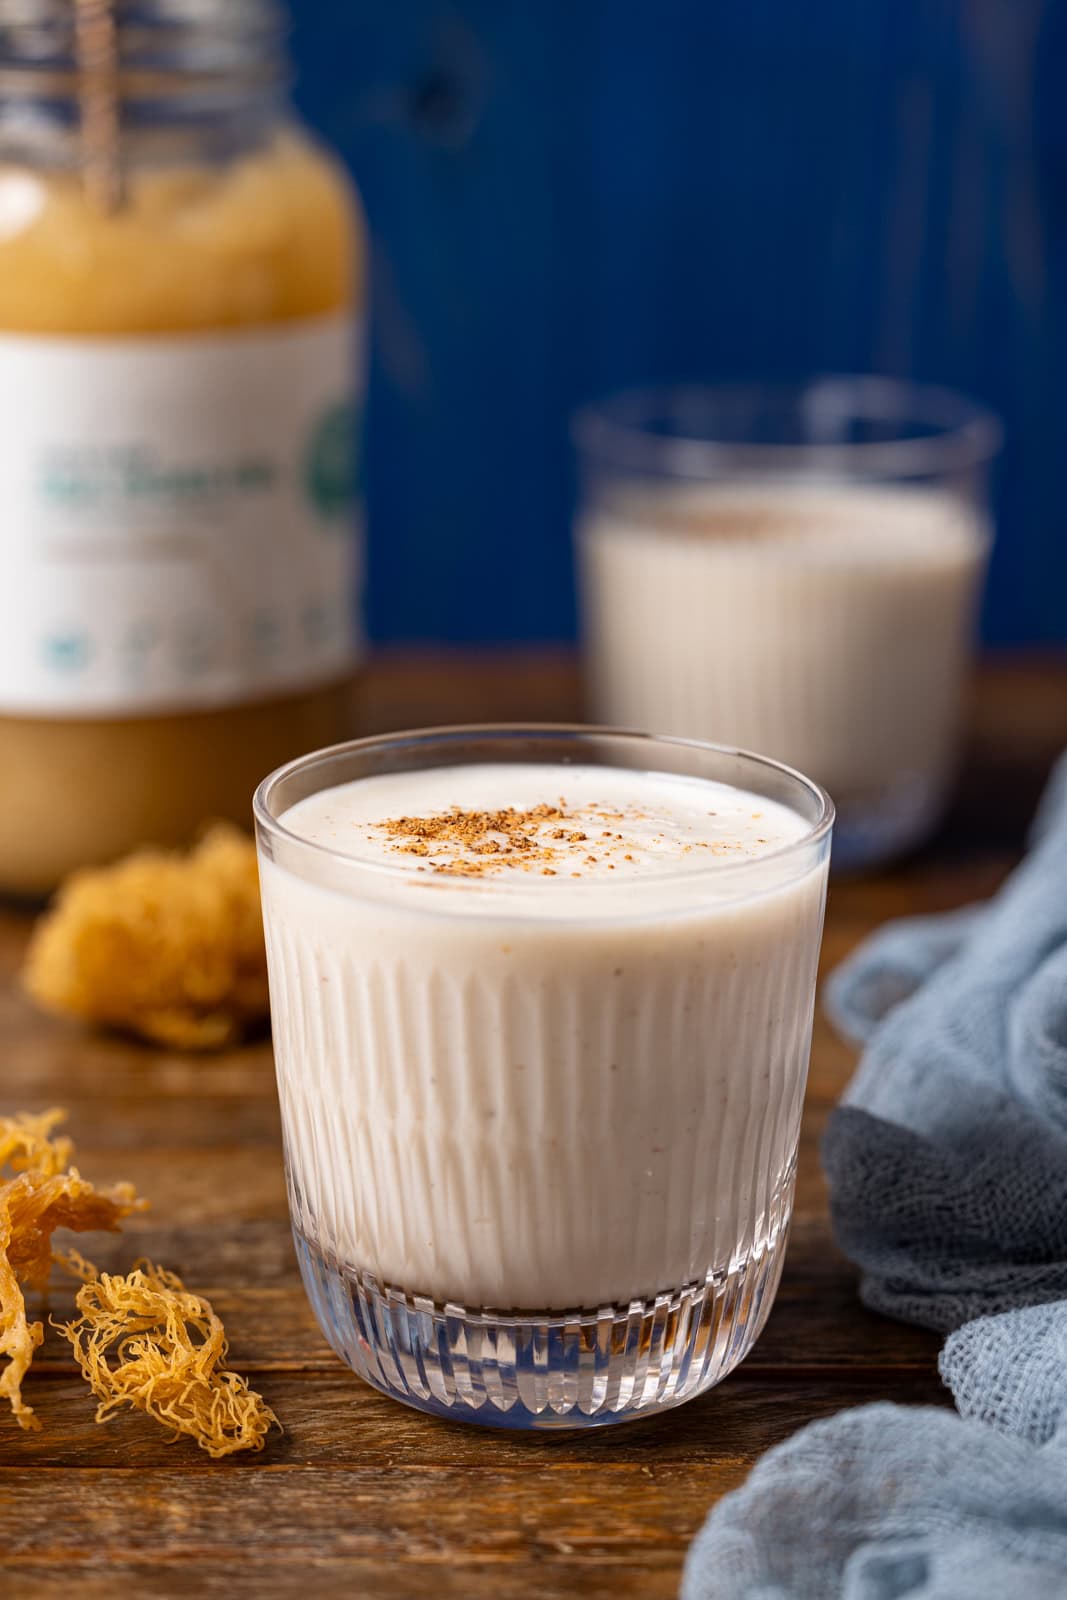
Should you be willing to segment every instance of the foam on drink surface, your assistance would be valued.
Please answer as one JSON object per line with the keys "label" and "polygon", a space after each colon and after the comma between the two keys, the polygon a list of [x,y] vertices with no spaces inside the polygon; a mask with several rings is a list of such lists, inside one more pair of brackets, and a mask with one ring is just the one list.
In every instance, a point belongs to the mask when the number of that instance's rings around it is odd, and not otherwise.
{"label": "foam on drink surface", "polygon": [[665,774],[580,765],[474,764],[365,778],[314,794],[288,810],[282,820],[289,831],[361,861],[390,864],[419,874],[491,881],[518,877],[550,887],[557,880],[629,878],[736,863],[761,857],[797,839],[806,830],[803,820],[789,808],[758,795],[720,783]]}

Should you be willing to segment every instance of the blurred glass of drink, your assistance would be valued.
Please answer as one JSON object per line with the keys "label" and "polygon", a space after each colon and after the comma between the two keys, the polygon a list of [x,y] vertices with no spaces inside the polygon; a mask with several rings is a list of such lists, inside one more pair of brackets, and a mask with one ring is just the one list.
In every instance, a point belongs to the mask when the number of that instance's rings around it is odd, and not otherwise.
{"label": "blurred glass of drink", "polygon": [[976,610],[991,540],[987,470],[1001,443],[997,420],[955,393],[874,377],[831,377],[792,387],[746,385],[627,392],[580,412],[574,426],[582,473],[578,542],[590,711],[596,722],[755,748],[811,774],[830,791],[838,807],[835,865],[872,866],[918,843],[938,820],[949,797],[959,750],[962,706]]}

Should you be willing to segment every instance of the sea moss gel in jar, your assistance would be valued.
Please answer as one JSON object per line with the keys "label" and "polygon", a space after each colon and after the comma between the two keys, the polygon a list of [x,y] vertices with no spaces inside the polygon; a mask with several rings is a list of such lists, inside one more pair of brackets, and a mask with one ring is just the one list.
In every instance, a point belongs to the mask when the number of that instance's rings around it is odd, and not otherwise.
{"label": "sea moss gel in jar", "polygon": [[361,562],[351,449],[359,400],[362,239],[357,202],[339,166],[296,126],[285,103],[282,16],[267,0],[239,0],[207,10],[193,0],[74,0],[0,9],[0,392],[0,892],[40,894],[70,869],[146,842],[180,842],[211,816],[246,817],[254,782],[281,759],[348,734],[359,655],[357,587]]}

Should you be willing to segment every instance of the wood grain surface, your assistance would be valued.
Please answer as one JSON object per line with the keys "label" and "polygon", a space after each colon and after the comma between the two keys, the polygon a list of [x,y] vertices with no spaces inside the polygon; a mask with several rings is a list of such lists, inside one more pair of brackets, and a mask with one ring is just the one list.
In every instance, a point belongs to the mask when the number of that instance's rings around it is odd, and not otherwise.
{"label": "wood grain surface", "polygon": [[[99,1427],[66,1345],[50,1329],[26,1387],[44,1428],[26,1435],[0,1414],[0,1595],[59,1596],[74,1584],[85,1597],[350,1596],[664,1600],[675,1594],[686,1545],[715,1499],[741,1482],[758,1455],[809,1420],[873,1399],[945,1404],[935,1370],[936,1338],[865,1313],[856,1300],[854,1272],[832,1245],[816,1150],[821,1130],[855,1060],[819,1017],[803,1134],[796,1215],[782,1289],[765,1334],[745,1364],[715,1391],[659,1419],[584,1436],[514,1437],[436,1422],[381,1397],[354,1378],[329,1351],[306,1305],[290,1247],[270,1046],[267,1041],[208,1060],[147,1049],[36,1015],[15,982],[29,920],[15,911],[0,914],[0,1080],[3,1110],[66,1105],[82,1171],[94,1179],[131,1178],[152,1204],[117,1237],[92,1240],[89,1254],[110,1268],[150,1253],[212,1299],[229,1328],[233,1365],[253,1378],[285,1426],[260,1455],[213,1463],[188,1442],[170,1445],[156,1425],[130,1413]],[[885,917],[948,908],[990,893],[1019,854],[1026,820],[1055,752],[1067,743],[1067,664],[1014,662],[985,668],[976,690],[966,776],[951,820],[924,853],[886,873],[832,885],[823,966],[828,969]],[[545,655],[494,660],[405,655],[382,659],[368,679],[365,713],[369,729],[493,718],[572,718],[580,713],[572,661]],[[57,1288],[52,1313],[70,1309],[70,1292]]]}

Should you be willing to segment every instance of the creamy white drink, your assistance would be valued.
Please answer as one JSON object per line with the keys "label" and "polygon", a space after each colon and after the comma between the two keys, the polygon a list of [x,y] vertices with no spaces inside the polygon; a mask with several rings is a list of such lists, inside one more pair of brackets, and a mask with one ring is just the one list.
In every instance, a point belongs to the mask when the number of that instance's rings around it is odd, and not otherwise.
{"label": "creamy white drink", "polygon": [[[934,819],[944,800],[958,751],[962,697],[976,602],[988,544],[986,528],[972,503],[944,489],[796,481],[621,490],[593,501],[579,531],[592,712],[599,721],[757,748],[809,773],[831,791],[839,809],[844,852],[864,857],[910,842]],[[861,833],[866,818],[875,828],[869,841]]]}
{"label": "creamy white drink", "polygon": [[776,1279],[788,1219],[808,1054],[826,872],[826,848],[805,847],[813,822],[765,795],[698,778],[614,767],[494,762],[385,773],[319,790],[278,814],[279,836],[261,866],[276,1058],[296,1235],[340,1272],[443,1305],[521,1315],[621,1307],[765,1270]]}

